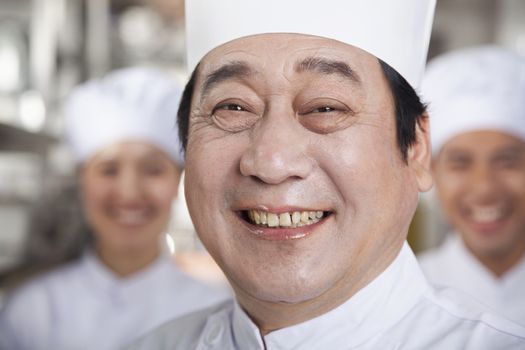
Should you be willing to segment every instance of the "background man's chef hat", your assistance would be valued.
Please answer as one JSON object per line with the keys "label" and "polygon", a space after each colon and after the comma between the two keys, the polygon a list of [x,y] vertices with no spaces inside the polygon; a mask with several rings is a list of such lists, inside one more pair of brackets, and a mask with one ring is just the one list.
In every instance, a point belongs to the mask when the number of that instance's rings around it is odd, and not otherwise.
{"label": "background man's chef hat", "polygon": [[92,80],[75,88],[66,103],[66,136],[77,162],[82,163],[99,150],[108,145],[124,141],[136,140],[149,142],[165,152],[182,168],[183,163],[176,122],[176,116],[180,98],[182,92],[178,84],[165,73],[151,68],[135,67],[118,70],[100,79]]}
{"label": "background man's chef hat", "polygon": [[462,133],[479,130],[498,130],[518,137],[525,140],[525,58],[513,52],[494,46],[485,46],[455,51],[439,56],[429,63],[422,85],[423,100],[429,104],[430,125],[433,153],[437,154],[446,141]]}
{"label": "background man's chef hat", "polygon": [[424,70],[435,5],[435,0],[325,0],[321,1],[307,0],[260,0],[256,1],[238,0],[222,0],[218,1],[200,0],[186,0],[186,19],[188,67],[191,71],[208,51],[231,40],[250,35],[266,33],[301,33],[333,39],[361,48],[381,59],[395,69],[415,88],[419,86],[421,76]]}

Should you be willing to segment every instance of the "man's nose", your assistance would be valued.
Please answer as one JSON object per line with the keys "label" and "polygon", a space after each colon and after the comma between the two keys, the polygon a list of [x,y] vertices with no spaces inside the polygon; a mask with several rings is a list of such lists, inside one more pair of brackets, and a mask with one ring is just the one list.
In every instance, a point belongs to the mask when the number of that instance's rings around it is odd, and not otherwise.
{"label": "man's nose", "polygon": [[497,183],[498,181],[496,172],[494,168],[489,164],[477,164],[471,174],[469,181],[471,186],[475,192],[481,195],[485,195],[493,193],[497,188]]}
{"label": "man's nose", "polygon": [[308,155],[309,139],[304,135],[307,133],[295,118],[291,117],[275,115],[267,115],[257,127],[252,131],[250,147],[244,153],[241,158],[240,165],[240,170],[243,176],[250,176],[268,184],[278,184],[291,178],[302,179],[306,178],[310,173],[314,167],[315,161]]}

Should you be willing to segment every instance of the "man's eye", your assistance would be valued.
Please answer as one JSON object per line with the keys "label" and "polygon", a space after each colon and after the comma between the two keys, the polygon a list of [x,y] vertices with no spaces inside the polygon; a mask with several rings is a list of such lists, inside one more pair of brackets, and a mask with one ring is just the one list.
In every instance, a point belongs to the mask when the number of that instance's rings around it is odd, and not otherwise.
{"label": "man's eye", "polygon": [[322,107],[313,109],[312,112],[317,113],[323,113],[335,111],[337,109],[328,106],[324,106]]}
{"label": "man's eye", "polygon": [[512,155],[504,155],[497,157],[494,161],[494,165],[498,168],[505,169],[509,169],[518,168],[520,164],[520,160],[519,157]]}
{"label": "man's eye", "polygon": [[454,170],[463,170],[468,168],[470,164],[470,162],[468,158],[461,158],[457,157],[459,158],[452,158],[447,161],[449,168],[453,169]]}
{"label": "man's eye", "polygon": [[325,134],[341,130],[350,126],[355,123],[357,119],[354,113],[347,105],[342,102],[332,98],[319,98],[308,102],[298,108],[298,113],[299,119],[302,125],[309,130],[316,133]]}
{"label": "man's eye", "polygon": [[252,111],[252,109],[243,107],[242,105],[235,103],[224,103],[218,105],[213,109],[211,118],[216,126],[223,130],[231,132],[239,132],[250,128],[258,119],[258,115]]}
{"label": "man's eye", "polygon": [[214,112],[218,110],[239,111],[243,111],[246,110],[239,105],[235,104],[223,104],[225,105],[220,105],[215,108]]}

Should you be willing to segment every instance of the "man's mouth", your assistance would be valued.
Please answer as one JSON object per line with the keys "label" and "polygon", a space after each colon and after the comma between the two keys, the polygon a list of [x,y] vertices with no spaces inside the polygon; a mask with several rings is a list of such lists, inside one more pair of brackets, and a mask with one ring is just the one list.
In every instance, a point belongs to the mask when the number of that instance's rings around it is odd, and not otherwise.
{"label": "man's mouth", "polygon": [[322,220],[331,214],[331,212],[319,210],[303,211],[296,211],[276,213],[260,210],[251,209],[249,210],[243,211],[243,218],[250,223],[258,227],[271,228],[294,228],[312,225]]}
{"label": "man's mouth", "polygon": [[511,214],[510,208],[507,205],[501,204],[481,205],[471,205],[466,215],[467,222],[474,230],[480,234],[487,235],[497,235],[502,232],[502,228],[508,221],[508,219]]}
{"label": "man's mouth", "polygon": [[490,206],[480,206],[471,208],[470,217],[472,221],[482,224],[487,223],[495,222],[500,220],[504,217],[505,213],[504,209],[502,205],[492,205]]}

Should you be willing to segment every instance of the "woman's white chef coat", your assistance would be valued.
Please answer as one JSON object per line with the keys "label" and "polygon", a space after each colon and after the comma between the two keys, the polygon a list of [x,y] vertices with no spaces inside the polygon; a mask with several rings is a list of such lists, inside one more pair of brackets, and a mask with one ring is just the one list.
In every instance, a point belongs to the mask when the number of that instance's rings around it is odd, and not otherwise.
{"label": "woman's white chef coat", "polygon": [[101,263],[94,253],[86,252],[82,258],[36,279],[23,287],[10,298],[0,314],[0,349],[19,350],[39,350],[116,349],[164,322],[178,316],[223,300],[230,294],[227,290],[214,289],[191,278],[180,271],[167,256],[163,255],[145,269],[127,278],[122,279],[117,277]]}
{"label": "woman's white chef coat", "polygon": [[516,324],[484,311],[482,306],[462,297],[450,289],[435,291],[425,279],[410,248],[405,244],[398,256],[390,266],[374,280],[343,304],[323,315],[300,324],[274,331],[263,337],[253,322],[233,300],[183,317],[158,328],[128,348],[134,350],[239,349],[261,350],[304,349],[347,349],[392,350],[396,349],[425,350],[466,350],[525,349],[525,329]]}
{"label": "woman's white chef coat", "polygon": [[421,254],[418,258],[423,271],[429,281],[437,285],[450,286],[474,297],[498,313],[520,324],[525,326],[525,257],[516,265],[501,277],[497,277],[471,254],[457,234],[449,234],[445,242],[438,248]]}

